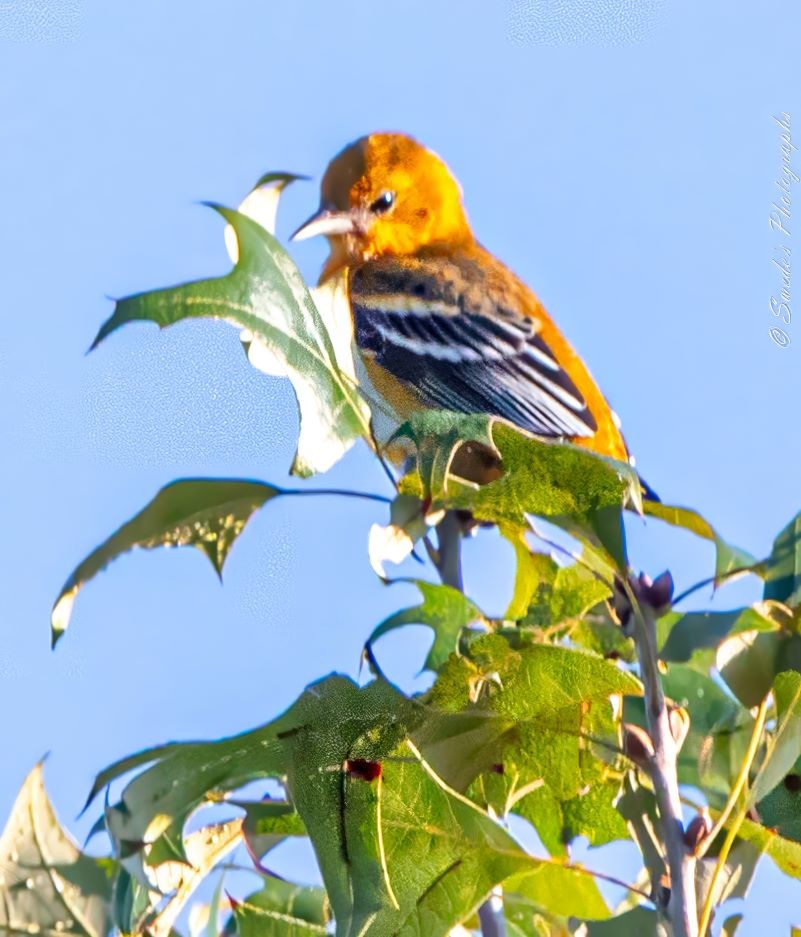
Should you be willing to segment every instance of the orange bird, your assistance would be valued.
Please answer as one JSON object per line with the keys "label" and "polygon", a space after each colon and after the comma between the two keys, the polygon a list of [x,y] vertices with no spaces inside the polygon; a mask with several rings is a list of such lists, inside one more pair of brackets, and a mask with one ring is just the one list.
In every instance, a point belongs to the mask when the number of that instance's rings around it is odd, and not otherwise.
{"label": "orange bird", "polygon": [[292,235],[296,240],[325,234],[332,250],[319,282],[346,268],[356,344],[372,385],[401,417],[423,407],[494,415],[536,436],[561,437],[622,461],[630,458],[615,415],[585,365],[548,314],[536,295],[508,268],[476,240],[464,209],[461,187],[441,158],[404,133],[373,133],[349,145],[331,161],[322,181],[320,209]]}

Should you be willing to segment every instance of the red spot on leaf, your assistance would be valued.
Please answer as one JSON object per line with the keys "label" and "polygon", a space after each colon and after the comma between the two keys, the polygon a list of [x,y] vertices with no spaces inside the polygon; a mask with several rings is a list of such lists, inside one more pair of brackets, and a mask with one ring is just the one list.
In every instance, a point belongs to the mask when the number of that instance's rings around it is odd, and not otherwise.
{"label": "red spot on leaf", "polygon": [[381,777],[382,769],[381,763],[379,762],[362,759],[347,759],[344,764],[345,771],[351,776],[367,782],[371,782]]}

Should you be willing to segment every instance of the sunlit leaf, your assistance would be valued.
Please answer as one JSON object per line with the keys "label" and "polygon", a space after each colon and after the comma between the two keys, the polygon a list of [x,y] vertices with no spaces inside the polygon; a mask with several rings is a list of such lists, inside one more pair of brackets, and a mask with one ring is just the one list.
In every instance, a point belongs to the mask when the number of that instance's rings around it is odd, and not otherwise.
{"label": "sunlit leaf", "polygon": [[568,566],[554,566],[552,579],[549,583],[544,575],[540,578],[536,590],[532,595],[522,624],[543,627],[578,621],[592,608],[611,594],[608,586],[597,578],[591,571],[579,563],[574,563]]}
{"label": "sunlit leaf", "polygon": [[[349,806],[343,829],[346,860],[350,866],[355,889],[352,912],[347,904],[337,915],[338,926],[346,933],[417,935],[445,935],[453,925],[469,917],[497,884],[508,880],[509,888],[528,897],[547,910],[563,914],[574,913],[601,918],[609,913],[591,876],[561,863],[534,859],[523,852],[503,828],[474,805],[451,790],[420,764],[388,759],[379,785],[349,779],[343,795]],[[366,894],[360,875],[359,851],[383,853],[386,876],[381,886]],[[341,852],[333,861],[342,864]],[[325,873],[326,863],[317,850]]]}
{"label": "sunlit leaf", "polygon": [[386,525],[373,524],[370,530],[368,542],[368,554],[372,568],[379,577],[386,579],[385,563],[399,564],[411,554],[416,543],[428,533],[430,527],[441,519],[445,512],[425,513],[423,502],[418,498],[401,494],[392,501],[390,508],[390,523]]}
{"label": "sunlit leaf", "polygon": [[240,843],[242,832],[240,819],[232,822],[205,827],[192,833],[185,837],[183,847],[188,861],[163,863],[155,869],[143,866],[152,885],[158,892],[169,896],[166,902],[148,923],[147,933],[153,937],[170,937],[179,915],[196,890],[216,865]]}
{"label": "sunlit leaf", "polygon": [[532,550],[525,539],[525,530],[515,526],[500,525],[499,531],[509,541],[515,553],[516,569],[513,595],[506,612],[505,617],[511,620],[518,620],[525,616],[534,593],[541,585],[550,586],[555,576],[556,564],[552,557]]}
{"label": "sunlit leaf", "polygon": [[75,597],[81,587],[120,555],[136,547],[151,549],[164,546],[193,546],[205,553],[220,576],[229,550],[254,512],[268,501],[282,493],[280,489],[262,482],[230,479],[186,479],[174,482],[163,488],[145,508],[90,554],[72,573],[63,587],[54,606],[51,617],[52,644],[56,644],[68,626]]}
{"label": "sunlit leaf", "polygon": [[485,635],[471,645],[470,654],[472,661],[452,660],[430,692],[431,701],[446,709],[463,708],[471,697],[463,673],[472,671],[487,678],[494,673],[498,674],[497,689],[485,696],[495,711],[516,717],[557,715],[569,709],[591,701],[604,701],[614,694],[640,695],[643,689],[637,678],[595,655],[576,649],[541,643],[522,643],[516,648],[512,635]]}
{"label": "sunlit leaf", "polygon": [[[237,208],[239,212],[254,221],[271,234],[275,236],[277,215],[280,199],[285,188],[292,182],[309,178],[288,172],[268,172],[261,176],[253,188]],[[233,226],[229,224],[224,228],[224,237],[226,250],[232,262],[236,264],[239,258],[239,247],[236,232]]]}
{"label": "sunlit leaf", "polygon": [[[474,783],[470,794],[478,801],[488,803],[501,815],[512,809],[533,823],[552,855],[564,855],[564,844],[579,834],[601,843],[624,833],[624,827],[612,814],[612,803],[619,785],[612,780],[607,784],[605,759],[613,760],[618,743],[617,728],[609,697],[618,693],[641,693],[639,681],[610,662],[578,650],[546,644],[519,642],[513,633],[482,637],[470,644],[469,657],[450,658],[428,696],[433,704],[447,711],[496,717],[494,747],[486,739],[482,752],[492,753],[495,763]],[[596,743],[607,747],[596,751]]]}
{"label": "sunlit leaf", "polygon": [[58,822],[44,788],[42,768],[39,764],[28,776],[17,797],[0,841],[0,934],[58,933],[86,937],[104,937],[110,931],[112,885],[108,874],[114,864],[109,860],[98,860],[81,853]]}

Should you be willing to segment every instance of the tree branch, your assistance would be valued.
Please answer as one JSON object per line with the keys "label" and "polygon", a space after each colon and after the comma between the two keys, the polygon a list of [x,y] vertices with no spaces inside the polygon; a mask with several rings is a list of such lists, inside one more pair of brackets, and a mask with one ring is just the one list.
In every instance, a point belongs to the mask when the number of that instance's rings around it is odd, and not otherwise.
{"label": "tree branch", "polygon": [[[443,519],[437,527],[438,549],[434,561],[442,583],[463,592],[463,581],[461,561],[462,524],[456,511],[447,511]],[[480,906],[478,913],[482,937],[506,937],[506,930],[501,889],[497,888],[487,900]]]}
{"label": "tree branch", "polygon": [[680,745],[674,737],[659,672],[655,610],[645,595],[637,596],[636,581],[634,593],[630,598],[633,616],[633,632],[644,690],[647,725],[654,751],[649,760],[649,771],[654,788],[662,827],[662,835],[670,876],[670,895],[666,910],[674,937],[698,937],[698,924],[695,882],[695,858],[685,842],[677,773],[677,758]]}

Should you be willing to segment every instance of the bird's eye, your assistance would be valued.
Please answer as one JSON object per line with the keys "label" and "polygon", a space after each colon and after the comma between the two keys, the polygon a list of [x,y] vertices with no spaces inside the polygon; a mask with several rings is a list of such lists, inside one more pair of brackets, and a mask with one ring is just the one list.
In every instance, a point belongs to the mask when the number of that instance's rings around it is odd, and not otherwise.
{"label": "bird's eye", "polygon": [[395,199],[395,193],[390,191],[383,191],[380,196],[373,201],[369,208],[370,212],[377,215],[385,213],[393,206]]}

